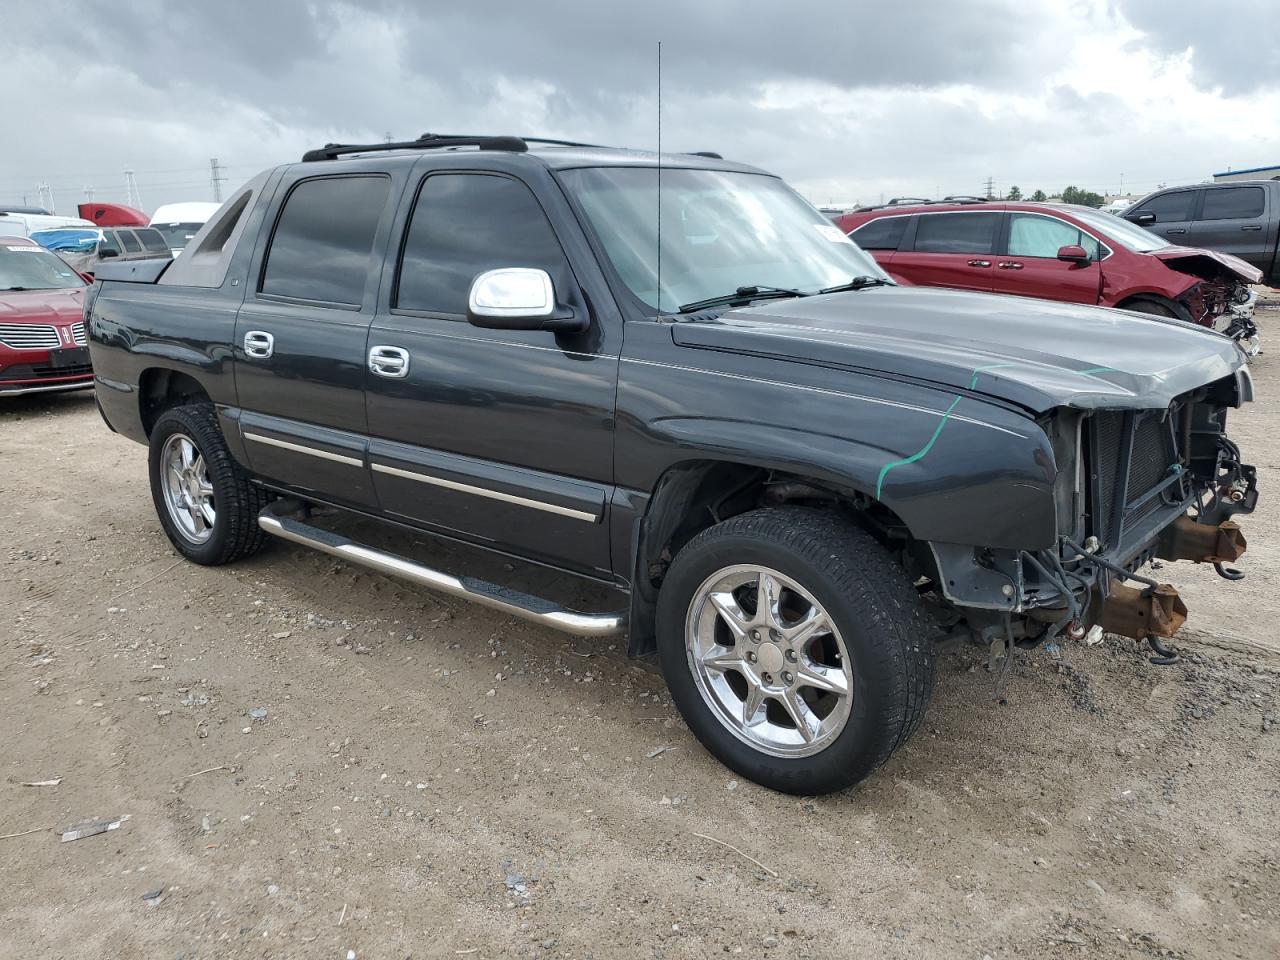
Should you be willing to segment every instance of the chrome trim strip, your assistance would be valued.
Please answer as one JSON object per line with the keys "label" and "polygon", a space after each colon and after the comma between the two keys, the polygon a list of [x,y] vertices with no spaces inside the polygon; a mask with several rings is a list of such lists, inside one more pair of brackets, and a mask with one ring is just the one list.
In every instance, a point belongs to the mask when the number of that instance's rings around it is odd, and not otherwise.
{"label": "chrome trim strip", "polygon": [[0,396],[15,396],[27,394],[78,390],[83,389],[91,389],[95,386],[93,379],[60,384],[13,388],[13,389],[6,388],[0,382]]}
{"label": "chrome trim strip", "polygon": [[621,635],[626,629],[627,615],[625,611],[595,614],[585,613],[561,607],[549,601],[472,578],[459,578],[389,553],[363,545],[342,536],[283,515],[288,508],[288,501],[279,501],[264,508],[258,516],[258,526],[267,533],[388,575],[400,577],[424,587],[449,595],[473,601],[496,610],[574,635],[592,637],[613,637]]}
{"label": "chrome trim strip", "polygon": [[374,471],[518,505],[594,523],[600,519],[598,514],[557,505],[419,473],[405,470],[375,462],[370,465]]}
{"label": "chrome trim strip", "polygon": [[361,459],[338,454],[254,433],[244,432],[245,439],[332,461],[359,467],[363,467],[365,462]]}

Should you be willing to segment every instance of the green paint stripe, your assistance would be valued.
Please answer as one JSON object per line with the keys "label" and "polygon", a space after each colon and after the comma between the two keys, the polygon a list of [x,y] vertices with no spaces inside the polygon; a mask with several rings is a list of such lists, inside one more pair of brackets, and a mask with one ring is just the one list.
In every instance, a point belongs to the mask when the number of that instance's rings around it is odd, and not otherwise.
{"label": "green paint stripe", "polygon": [[970,384],[970,389],[975,389],[977,383],[978,375],[982,372],[990,370],[1019,366],[1019,364],[1013,363],[1003,363],[984,366],[974,369]]}
{"label": "green paint stripe", "polygon": [[910,464],[919,460],[928,453],[937,440],[952,412],[960,401],[961,397],[957,395],[941,417],[937,426],[928,442],[916,453],[906,458],[890,462],[881,469],[877,480],[876,499],[880,501],[884,480],[889,471],[895,467]]}
{"label": "green paint stripe", "polygon": [[1075,372],[1086,375],[1091,375],[1109,372],[1117,372],[1114,368],[1102,367],[1096,367]]}

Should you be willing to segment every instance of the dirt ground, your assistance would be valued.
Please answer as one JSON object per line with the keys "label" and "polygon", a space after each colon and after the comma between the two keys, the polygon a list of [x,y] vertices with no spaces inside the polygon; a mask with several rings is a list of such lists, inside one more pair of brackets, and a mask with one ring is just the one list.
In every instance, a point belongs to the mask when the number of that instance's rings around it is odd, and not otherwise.
{"label": "dirt ground", "polygon": [[[107,432],[86,393],[0,404],[0,774],[0,956],[7,958],[801,957],[932,958],[1273,958],[1280,955],[1280,561],[1280,310],[1261,324],[1277,350],[1254,364],[1260,401],[1234,419],[1233,433],[1261,472],[1263,504],[1244,524],[1251,544],[1244,583],[1226,583],[1205,570],[1165,568],[1192,608],[1179,665],[1153,667],[1130,640],[1020,653],[1002,705],[979,648],[946,652],[926,727],[873,780],[844,794],[808,799],[778,795],[737,779],[706,754],[680,723],[659,676],[625,658],[617,644],[568,638],[281,544],[240,565],[212,570],[177,561],[153,514],[142,448]],[[128,816],[116,831],[63,843],[57,831],[85,820]],[[509,571],[532,590],[555,588],[546,572]],[[456,551],[425,545],[443,563],[463,562]]]}

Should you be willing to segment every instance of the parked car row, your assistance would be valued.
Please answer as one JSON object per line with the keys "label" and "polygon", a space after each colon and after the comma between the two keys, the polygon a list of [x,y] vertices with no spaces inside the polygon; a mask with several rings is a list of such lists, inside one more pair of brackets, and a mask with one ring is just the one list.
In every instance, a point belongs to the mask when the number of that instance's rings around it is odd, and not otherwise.
{"label": "parked car row", "polygon": [[164,235],[155,227],[122,227],[72,228],[34,231],[29,238],[59,255],[78,271],[91,276],[95,274],[98,264],[105,260],[167,259],[173,255]]}
{"label": "parked car row", "polygon": [[948,203],[891,204],[857,210],[834,221],[896,280],[905,283],[1008,294],[1126,309],[1198,323],[1241,341],[1247,351],[1257,352],[1257,332],[1252,320],[1255,297],[1248,286],[1264,279],[1260,270],[1229,253],[1174,245],[1127,220],[1083,206],[1022,202],[992,202],[972,199]]}

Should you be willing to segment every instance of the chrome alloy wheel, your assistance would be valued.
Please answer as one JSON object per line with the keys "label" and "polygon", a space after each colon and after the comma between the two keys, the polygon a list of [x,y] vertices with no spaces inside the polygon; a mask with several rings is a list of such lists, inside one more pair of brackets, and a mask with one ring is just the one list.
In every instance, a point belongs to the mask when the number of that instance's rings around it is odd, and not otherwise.
{"label": "chrome alloy wheel", "polygon": [[853,691],[853,675],[846,645],[825,610],[800,584],[772,569],[749,564],[726,567],[711,575],[694,593],[687,615],[685,634],[688,663],[702,697],[718,720],[733,734],[757,750],[780,758],[816,755],[840,735],[850,715]]}
{"label": "chrome alloy wheel", "polygon": [[184,538],[194,544],[202,544],[211,537],[216,519],[213,488],[204,457],[189,437],[181,433],[175,433],[166,440],[160,458],[164,499],[171,519]]}

